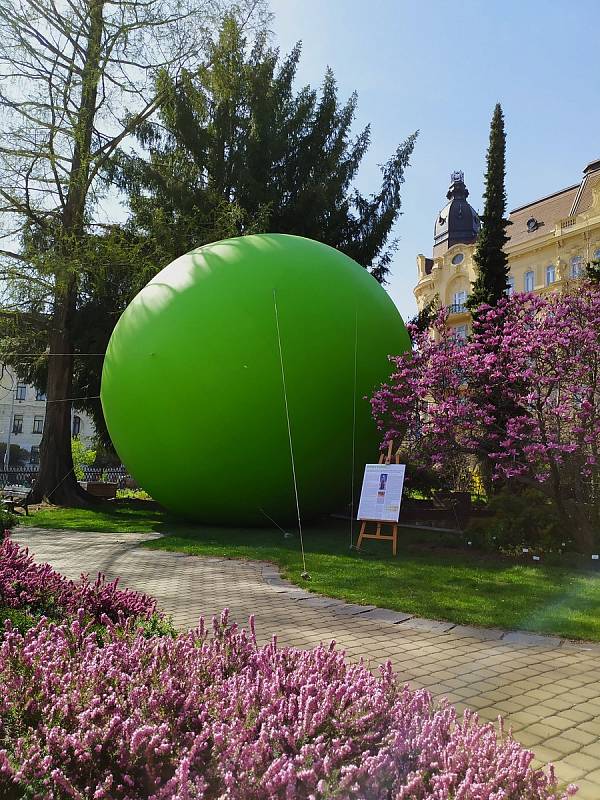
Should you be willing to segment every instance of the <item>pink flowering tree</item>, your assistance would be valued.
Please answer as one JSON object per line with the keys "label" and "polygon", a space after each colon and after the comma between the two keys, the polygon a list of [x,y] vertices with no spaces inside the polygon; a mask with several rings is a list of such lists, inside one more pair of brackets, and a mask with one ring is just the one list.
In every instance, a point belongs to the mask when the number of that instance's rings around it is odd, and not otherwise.
{"label": "pink flowering tree", "polygon": [[493,481],[535,486],[547,495],[567,530],[573,532],[580,550],[589,551],[600,522],[600,288],[589,281],[570,293],[553,293],[543,297],[523,293],[501,301],[496,308],[483,308],[471,339],[465,342],[454,339],[443,308],[429,332],[414,335],[414,352],[393,358],[395,370],[389,383],[381,387],[372,398],[372,410],[386,442],[392,439],[402,443],[414,464],[441,470],[453,481],[458,461],[489,462]]}

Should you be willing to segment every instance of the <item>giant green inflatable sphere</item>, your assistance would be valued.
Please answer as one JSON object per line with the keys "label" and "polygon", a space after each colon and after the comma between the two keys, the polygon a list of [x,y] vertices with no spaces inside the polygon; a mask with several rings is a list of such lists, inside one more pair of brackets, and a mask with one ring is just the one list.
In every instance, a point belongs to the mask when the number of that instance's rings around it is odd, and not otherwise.
{"label": "giant green inflatable sphere", "polygon": [[112,335],[104,364],[101,397],[108,429],[119,456],[136,480],[159,502],[176,513],[204,522],[234,525],[287,524],[297,516],[286,408],[287,401],[301,515],[306,518],[348,507],[351,497],[353,452],[357,475],[378,455],[378,436],[366,397],[391,373],[388,356],[409,349],[409,336],[392,301],[373,277],[350,258],[322,243],[290,235],[270,234],[235,238],[206,245],[175,260],[148,283],[125,310]]}

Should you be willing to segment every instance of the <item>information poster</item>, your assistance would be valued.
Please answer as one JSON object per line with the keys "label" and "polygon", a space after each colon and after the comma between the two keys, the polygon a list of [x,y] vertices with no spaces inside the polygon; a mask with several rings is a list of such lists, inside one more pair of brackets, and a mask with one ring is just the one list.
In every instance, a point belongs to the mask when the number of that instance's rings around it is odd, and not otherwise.
{"label": "information poster", "polygon": [[368,520],[392,522],[398,522],[402,495],[405,471],[405,464],[366,464],[365,469],[357,517],[360,520]]}

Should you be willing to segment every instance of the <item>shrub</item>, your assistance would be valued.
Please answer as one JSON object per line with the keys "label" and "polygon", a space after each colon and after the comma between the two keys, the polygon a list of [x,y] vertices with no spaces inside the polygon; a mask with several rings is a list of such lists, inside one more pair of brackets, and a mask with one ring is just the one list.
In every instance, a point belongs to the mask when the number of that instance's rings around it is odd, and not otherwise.
{"label": "shrub", "polygon": [[600,286],[590,282],[578,282],[576,291],[538,296],[520,293],[502,300],[493,308],[480,308],[472,336],[466,343],[456,339],[447,323],[447,311],[441,310],[429,332],[414,336],[414,351],[394,358],[395,372],[372,398],[373,412],[387,444],[391,439],[409,453],[409,463],[440,470],[452,486],[458,487],[466,463],[476,461],[481,467],[481,477],[488,491],[493,481],[518,487],[535,487],[552,502],[565,530],[571,530],[581,553],[591,553],[600,523],[600,345]]}
{"label": "shrub", "polygon": [[123,489],[118,489],[116,495],[118,499],[125,499],[148,500],[152,500],[151,496],[144,490],[140,489],[125,488]]}
{"label": "shrub", "polygon": [[401,463],[406,463],[405,482],[405,492],[416,498],[430,498],[438,491],[444,488],[442,477],[439,473],[431,469],[416,464],[414,465],[410,463],[408,458],[405,454],[400,457]]}
{"label": "shrub", "polygon": [[[504,489],[489,500],[488,508],[495,515],[489,519],[473,521],[467,530],[467,535],[479,546],[498,547],[509,552],[513,552],[525,546],[542,551],[547,551],[564,549],[562,543],[567,542],[565,530],[558,519],[554,507],[542,493],[533,487],[519,492]],[[573,542],[569,537],[568,542]]]}
{"label": "shrub", "polygon": [[85,447],[85,444],[79,438],[73,437],[71,441],[71,446],[74,472],[75,476],[78,481],[83,481],[85,477],[84,467],[94,464],[96,457],[96,451]]}
{"label": "shrub", "polygon": [[76,614],[79,609],[84,609],[87,618],[98,624],[104,617],[114,622],[131,617],[149,619],[156,613],[156,601],[149,596],[129,590],[118,589],[118,579],[110,582],[100,573],[93,583],[87,575],[82,575],[78,582],[71,581],[53,570],[49,564],[36,564],[26,548],[22,548],[7,537],[0,544],[0,606],[38,615],[43,614],[60,619],[65,616]]}
{"label": "shrub", "polygon": [[[7,531],[13,527],[18,519],[18,515],[12,511],[7,508],[4,504],[0,502],[0,531]],[[4,538],[3,536],[0,538]]]}
{"label": "shrub", "polygon": [[1,635],[7,622],[10,623],[9,627],[15,627],[19,632],[24,633],[38,623],[39,619],[34,615],[24,611],[3,606],[0,603],[0,635]]}
{"label": "shrub", "polygon": [[510,738],[497,737],[493,725],[482,725],[469,711],[460,719],[449,705],[434,706],[430,695],[398,684],[388,663],[376,677],[363,665],[349,665],[333,645],[306,651],[277,648],[276,641],[259,648],[253,635],[227,625],[226,614],[209,635],[203,626],[179,638],[148,638],[108,623],[108,636],[102,648],[81,619],[59,626],[44,621],[24,635],[8,630],[0,647],[0,743],[0,793],[63,799],[158,800],[192,798],[240,800],[348,798],[439,800],[462,797],[532,800],[569,797],[576,789],[559,794],[553,775],[530,767],[533,756]]}

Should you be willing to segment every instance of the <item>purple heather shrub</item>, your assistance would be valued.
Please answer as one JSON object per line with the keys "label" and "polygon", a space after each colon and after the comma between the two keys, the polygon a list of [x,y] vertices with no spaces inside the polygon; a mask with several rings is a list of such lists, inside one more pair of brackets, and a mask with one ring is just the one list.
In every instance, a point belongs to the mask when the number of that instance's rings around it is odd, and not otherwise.
{"label": "purple heather shrub", "polygon": [[103,618],[108,630],[101,645],[81,613],[67,625],[44,620],[24,635],[8,626],[0,650],[0,796],[90,800],[323,800],[327,799],[398,800],[565,800],[576,792],[575,786],[560,792],[551,768],[548,772],[530,766],[534,755],[469,711],[461,717],[447,704],[434,704],[429,693],[399,684],[388,663],[375,675],[362,664],[349,664],[333,644],[309,650],[279,649],[276,640],[258,647],[250,620],[250,633],[228,624],[226,611],[209,632],[202,621],[195,630],[175,638],[144,638],[129,621],[123,628]]}
{"label": "purple heather shrub", "polygon": [[71,581],[58,573],[48,564],[37,564],[27,548],[22,548],[5,535],[0,544],[0,606],[16,609],[25,609],[35,613],[45,613],[62,617],[76,614],[79,609],[84,609],[86,616],[98,623],[104,615],[113,622],[130,617],[149,619],[156,610],[156,601],[147,595],[118,588],[118,580],[109,581],[101,574],[92,582],[87,575],[82,575],[78,582]]}

